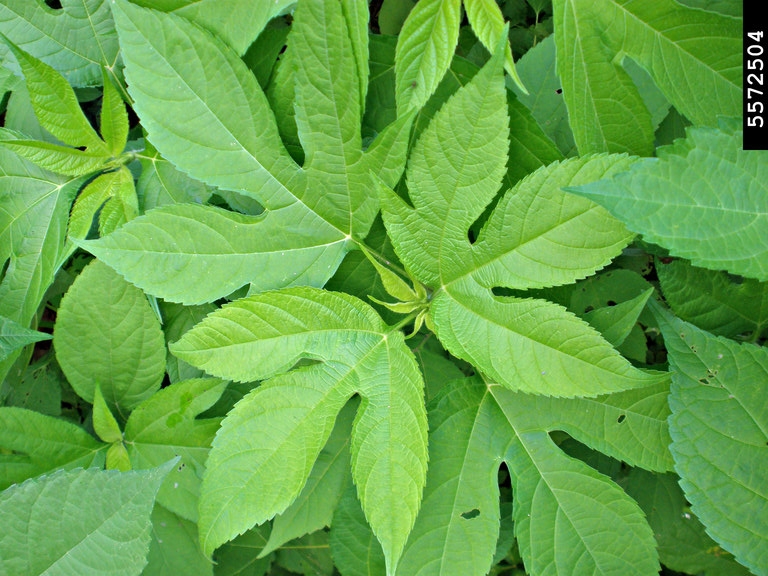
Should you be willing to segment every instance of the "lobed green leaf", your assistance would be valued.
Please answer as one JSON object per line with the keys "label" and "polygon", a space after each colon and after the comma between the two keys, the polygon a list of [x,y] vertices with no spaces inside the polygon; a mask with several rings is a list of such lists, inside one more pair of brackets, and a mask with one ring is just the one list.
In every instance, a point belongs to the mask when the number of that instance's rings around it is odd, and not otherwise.
{"label": "lobed green leaf", "polygon": [[[351,439],[351,468],[366,515],[384,549],[389,573],[394,571],[417,512],[426,471],[426,419],[423,403],[423,383],[414,359],[404,342],[402,332],[390,332],[372,308],[351,296],[308,288],[294,288],[260,294],[236,301],[215,312],[170,348],[182,360],[216,375],[237,381],[270,378],[243,398],[226,417],[214,441],[203,482],[200,507],[200,533],[204,551],[210,554],[218,545],[285,510],[298,497],[342,407],[354,393],[363,398],[354,426]],[[278,485],[270,480],[276,477],[283,479]],[[298,363],[303,366],[290,371]]]}
{"label": "lobed green leaf", "polygon": [[646,240],[662,245],[675,255],[689,259],[695,265],[715,270],[724,270],[764,281],[768,278],[768,240],[763,231],[768,223],[768,194],[764,183],[768,180],[768,165],[765,161],[767,152],[742,150],[742,132],[724,126],[720,129],[701,127],[687,129],[687,138],[658,150],[658,158],[641,159],[626,172],[605,180],[568,189],[602,204],[632,230],[643,234]]}
{"label": "lobed green leaf", "polygon": [[671,450],[685,495],[710,535],[725,549],[734,554],[738,561],[757,573],[761,572],[768,563],[768,457],[765,450],[768,439],[768,408],[764,400],[768,387],[768,352],[752,344],[739,344],[721,337],[716,337],[676,318],[654,303],[653,310],[664,336],[673,376],[669,401],[672,414],[670,418]]}

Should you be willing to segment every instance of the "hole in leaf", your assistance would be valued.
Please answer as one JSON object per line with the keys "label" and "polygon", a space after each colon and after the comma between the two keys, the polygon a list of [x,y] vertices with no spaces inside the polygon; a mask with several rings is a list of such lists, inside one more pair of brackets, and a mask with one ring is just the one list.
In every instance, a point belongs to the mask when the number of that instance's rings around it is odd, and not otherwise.
{"label": "hole in leaf", "polygon": [[608,306],[615,306],[617,304],[616,302],[612,300],[608,300],[607,303]]}
{"label": "hole in leaf", "polygon": [[626,418],[626,414],[622,414],[618,417],[617,422],[620,423],[620,424],[624,422]]}
{"label": "hole in leaf", "polygon": [[60,0],[45,0],[45,4],[50,8],[55,10],[59,10],[63,8]]}
{"label": "hole in leaf", "polygon": [[562,94],[563,91],[562,88],[558,88],[557,90],[556,88],[556,93],[558,94]]}
{"label": "hole in leaf", "polygon": [[477,517],[481,514],[480,513],[479,509],[476,509],[476,508],[469,511],[465,512],[461,514],[462,518],[469,520]]}
{"label": "hole in leaf", "polygon": [[594,310],[594,307],[590,305],[584,309],[584,313],[586,313],[590,312]]}
{"label": "hole in leaf", "polygon": [[700,380],[699,378],[699,382],[705,385],[709,385],[709,381],[705,378],[701,378]]}

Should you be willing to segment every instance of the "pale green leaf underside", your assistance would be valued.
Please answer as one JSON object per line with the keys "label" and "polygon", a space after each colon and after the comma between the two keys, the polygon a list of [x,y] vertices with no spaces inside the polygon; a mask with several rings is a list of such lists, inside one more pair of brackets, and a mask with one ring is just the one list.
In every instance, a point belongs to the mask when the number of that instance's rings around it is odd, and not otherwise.
{"label": "pale green leaf underside", "polygon": [[664,246],[673,254],[691,260],[693,264],[715,270],[725,270],[764,281],[768,279],[768,192],[766,185],[768,181],[768,152],[742,150],[742,132],[699,127],[688,130],[686,139],[658,151],[658,158],[641,159],[628,171],[612,178],[572,189],[572,191],[602,204],[632,230],[643,234],[646,239]]}
{"label": "pale green leaf underside", "polygon": [[768,355],[764,349],[750,344],[739,344],[721,337],[716,337],[676,318],[656,305],[653,310],[659,322],[669,354],[670,366],[674,370],[670,398],[670,431],[673,441],[671,449],[686,497],[712,537],[741,563],[759,574],[768,566],[768,455],[765,450],[768,439],[768,404],[764,401],[768,390]]}
{"label": "pale green leaf underside", "polygon": [[28,345],[37,342],[50,339],[50,335],[27,328],[8,318],[0,315],[0,360],[5,360],[11,353]]}
{"label": "pale green leaf underside", "polygon": [[150,517],[157,489],[170,468],[166,465],[149,471],[129,472],[102,471],[98,469],[58,471],[51,475],[27,481],[0,494],[0,513],[6,522],[0,537],[0,571],[7,575],[36,574],[108,574],[112,576],[132,576],[140,573],[146,562],[151,526]]}
{"label": "pale green leaf underside", "polygon": [[76,95],[70,85],[55,69],[11,44],[11,50],[19,63],[25,78],[26,85],[35,114],[42,127],[64,143],[74,147],[89,147],[95,152],[107,153],[107,148],[89,123],[79,105]]}
{"label": "pale green leaf underside", "polygon": [[0,491],[12,484],[22,482],[27,479],[60,468],[88,467],[94,464],[104,445],[78,426],[69,422],[33,411],[14,407],[1,407],[0,412],[0,448],[13,452],[0,454]]}
{"label": "pale green leaf underside", "polygon": [[420,109],[434,92],[448,68],[454,53],[458,38],[461,15],[461,0],[420,0],[412,10],[404,23],[398,38],[396,53],[396,94],[398,115],[402,115],[411,109]]}
{"label": "pale green leaf underside", "polygon": [[77,278],[61,302],[54,332],[54,343],[58,361],[75,391],[87,401],[92,402],[95,388],[98,383],[108,405],[124,416],[142,401],[159,389],[165,370],[165,345],[159,323],[143,292],[131,285],[100,261],[96,260],[89,264]]}
{"label": "pale green leaf underside", "polygon": [[[52,66],[65,76],[73,86],[98,85],[101,81],[101,66],[111,68],[115,64],[119,48],[108,0],[61,0],[62,9],[54,11],[47,7],[43,0],[6,0],[0,4],[0,32],[6,35],[21,48]],[[0,59],[5,60],[6,49],[0,46]]]}
{"label": "pale green leaf underside", "polygon": [[[282,511],[298,496],[341,408],[355,392],[364,398],[352,434],[352,471],[367,518],[385,550],[390,571],[394,570],[418,509],[426,471],[426,417],[423,404],[423,383],[414,359],[399,332],[386,332],[386,327],[372,308],[351,296],[308,288],[295,288],[261,294],[237,301],[212,314],[170,347],[174,355],[214,375],[235,380],[257,380],[274,376],[246,396],[226,417],[213,444],[203,482],[200,509],[201,542],[206,553],[258,523],[262,523]],[[303,358],[317,363],[285,373]],[[272,481],[276,476],[284,480],[278,484]]]}

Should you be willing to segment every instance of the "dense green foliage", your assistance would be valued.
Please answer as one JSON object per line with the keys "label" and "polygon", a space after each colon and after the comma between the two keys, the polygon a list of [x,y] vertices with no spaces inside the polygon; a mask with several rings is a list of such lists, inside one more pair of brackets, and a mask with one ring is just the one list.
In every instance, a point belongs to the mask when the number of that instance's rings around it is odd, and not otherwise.
{"label": "dense green foliage", "polygon": [[741,149],[741,2],[688,0],[227,0],[0,0],[0,265],[0,575],[62,574],[412,576],[657,574],[768,575],[768,188],[768,153]]}

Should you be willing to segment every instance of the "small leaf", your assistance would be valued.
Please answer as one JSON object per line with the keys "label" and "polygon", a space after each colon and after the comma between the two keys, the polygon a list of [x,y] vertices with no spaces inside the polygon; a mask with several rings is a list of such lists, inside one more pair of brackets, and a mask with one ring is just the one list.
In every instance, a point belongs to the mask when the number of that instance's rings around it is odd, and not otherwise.
{"label": "small leaf", "polygon": [[107,451],[106,458],[106,470],[117,470],[123,472],[131,470],[132,468],[129,456],[125,446],[121,441],[111,444]]}
{"label": "small leaf", "polygon": [[398,38],[396,58],[396,88],[398,117],[414,108],[419,110],[433,93],[449,66],[457,43],[461,16],[461,0],[421,0],[414,7],[406,19]]}
{"label": "small leaf", "polygon": [[388,294],[402,302],[410,302],[418,298],[416,292],[399,276],[391,270],[380,263],[365,247],[361,246],[361,249],[367,259],[374,267],[378,273],[384,288]]}
{"label": "small leaf", "polygon": [[203,412],[216,403],[226,388],[226,383],[218,379],[202,378],[178,382],[157,392],[143,402],[131,413],[125,426],[125,440],[133,469],[144,469],[156,466],[178,455],[182,459],[169,473],[157,495],[158,502],[174,513],[193,522],[198,520],[197,508],[200,490],[200,483],[211,443],[220,423],[220,418],[196,418]]}
{"label": "small leaf", "polygon": [[504,18],[498,4],[494,1],[484,0],[464,0],[464,6],[473,31],[489,52],[494,53],[500,37],[504,38],[505,68],[516,85],[524,94],[528,93],[516,71],[514,62],[508,39],[509,31],[504,22]]}
{"label": "small leaf", "polygon": [[151,527],[150,516],[156,492],[172,463],[149,471],[126,472],[89,470],[58,471],[51,475],[27,481],[0,494],[0,514],[8,520],[0,537],[0,568],[6,574],[83,573],[98,575],[130,576],[139,574],[146,563]]}
{"label": "small leaf", "polygon": [[22,157],[49,171],[74,177],[88,175],[108,167],[109,158],[101,152],[80,151],[76,149],[40,141],[22,139],[4,129],[0,129],[0,146],[7,148]]}
{"label": "small leaf", "polygon": [[105,144],[96,133],[86,118],[79,105],[76,95],[67,81],[53,68],[20,49],[6,38],[5,40],[19,63],[25,78],[32,105],[40,124],[54,136],[69,146],[78,147],[86,147],[93,154],[106,155],[108,151]]}
{"label": "small leaf", "polygon": [[119,170],[101,174],[89,183],[80,193],[72,209],[69,226],[69,235],[74,239],[84,239],[90,230],[94,216],[99,212],[99,230],[102,235],[108,234],[138,215],[138,208],[132,173],[123,165]]}
{"label": "small leaf", "polygon": [[124,280],[102,262],[93,261],[79,275],[61,302],[54,331],[54,345],[59,363],[75,391],[86,401],[92,402],[97,384],[101,386],[101,390],[108,405],[123,416],[160,388],[165,368],[165,347],[158,320],[141,291]]}
{"label": "small leaf", "polygon": [[93,422],[94,430],[101,440],[108,443],[121,442],[123,437],[122,432],[118,424],[107,405],[101,392],[100,386],[97,384],[94,390],[93,407]]}
{"label": "small leaf", "polygon": [[112,156],[117,157],[122,153],[127,142],[129,126],[128,115],[124,103],[106,70],[102,69],[103,97],[100,121],[100,130],[103,138]]}
{"label": "small leaf", "polygon": [[98,465],[103,462],[102,451],[106,446],[95,439],[82,428],[69,422],[30,410],[12,407],[0,407],[0,458],[0,490],[29,478],[61,468],[66,469]]}
{"label": "small leaf", "polygon": [[685,496],[713,539],[735,556],[738,561],[758,574],[768,565],[768,452],[768,406],[764,401],[768,388],[768,352],[752,344],[739,344],[721,337],[716,337],[676,318],[652,301],[651,306],[661,328],[673,373],[670,397],[670,431],[673,441],[670,448]]}
{"label": "small leaf", "polygon": [[0,360],[4,360],[13,352],[30,344],[50,339],[50,335],[23,327],[12,320],[0,315]]}

